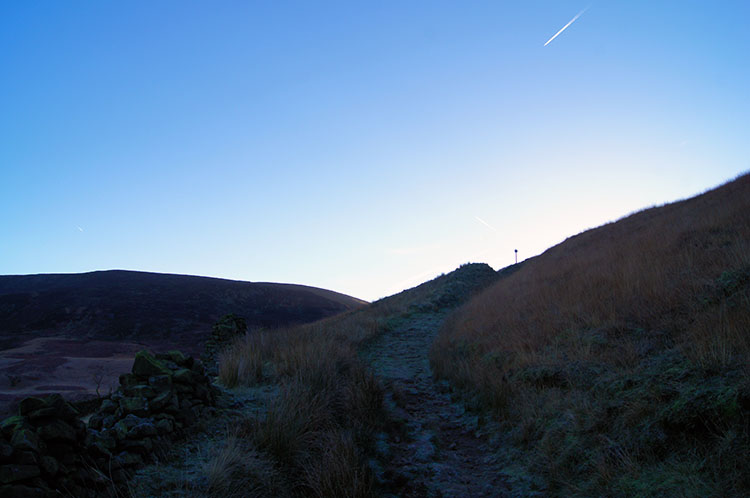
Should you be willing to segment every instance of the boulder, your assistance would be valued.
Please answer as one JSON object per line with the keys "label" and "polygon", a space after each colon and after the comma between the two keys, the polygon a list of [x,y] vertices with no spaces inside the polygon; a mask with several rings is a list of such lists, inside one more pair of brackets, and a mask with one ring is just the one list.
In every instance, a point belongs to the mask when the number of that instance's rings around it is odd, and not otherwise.
{"label": "boulder", "polygon": [[56,417],[68,421],[77,418],[80,414],[76,408],[69,404],[60,394],[56,393],[47,396],[43,399],[47,407],[53,407],[56,411]]}
{"label": "boulder", "polygon": [[210,403],[212,399],[212,392],[206,385],[200,384],[196,386],[194,393],[195,397],[204,402]]}
{"label": "boulder", "polygon": [[174,388],[177,393],[184,394],[189,394],[193,392],[195,386],[193,385],[182,383],[179,383],[175,384]]}
{"label": "boulder", "polygon": [[171,391],[166,391],[161,393],[151,400],[150,403],[152,410],[161,410],[168,406],[172,399],[173,395]]}
{"label": "boulder", "polygon": [[1,439],[0,440],[0,463],[4,463],[9,461],[13,453],[13,447],[7,442]]}
{"label": "boulder", "polygon": [[42,472],[46,475],[52,477],[57,474],[60,468],[58,461],[54,458],[50,456],[42,456],[39,463],[39,466]]}
{"label": "boulder", "polygon": [[36,477],[40,475],[40,470],[38,466],[34,465],[7,464],[0,466],[0,484],[7,484],[32,478]]}
{"label": "boulder", "polygon": [[149,412],[149,404],[147,398],[137,397],[124,397],[119,401],[120,408],[123,414],[134,414],[138,416],[146,416]]}
{"label": "boulder", "polygon": [[19,427],[14,432],[11,439],[11,445],[17,450],[25,450],[32,451],[39,454],[40,448],[40,440],[36,433],[28,427]]}
{"label": "boulder", "polygon": [[76,431],[69,425],[61,420],[54,420],[53,422],[40,426],[37,430],[39,437],[46,441],[49,440],[59,441],[76,442]]}
{"label": "boulder", "polygon": [[117,419],[114,415],[108,415],[102,418],[102,429],[109,428],[114,427],[112,426],[116,423]]}
{"label": "boulder", "polygon": [[133,427],[128,431],[126,435],[126,439],[142,439],[148,437],[152,437],[157,435],[157,430],[154,424],[150,421],[145,421]]}
{"label": "boulder", "polygon": [[97,431],[102,429],[104,415],[100,412],[92,414],[88,422],[88,427]]}
{"label": "boulder", "polygon": [[172,375],[158,375],[149,377],[148,384],[154,388],[158,392],[163,392],[171,389],[172,385]]}
{"label": "boulder", "polygon": [[157,432],[161,435],[170,433],[174,431],[174,424],[172,420],[166,419],[162,419],[157,421],[155,425]]}
{"label": "boulder", "polygon": [[25,465],[36,465],[39,463],[39,459],[36,453],[31,451],[26,450],[17,452],[13,462],[18,464]]}
{"label": "boulder", "polygon": [[122,467],[126,467],[139,466],[144,464],[143,457],[139,454],[123,451],[114,457],[114,460]]}
{"label": "boulder", "polygon": [[191,370],[182,368],[174,372],[173,378],[174,382],[192,386],[198,384],[203,380],[200,375],[196,373]]}
{"label": "boulder", "polygon": [[152,376],[165,375],[170,375],[171,371],[167,367],[164,361],[156,359],[150,352],[143,350],[145,351],[139,351],[136,355],[132,369],[132,373],[137,377],[143,379],[147,379]]}
{"label": "boulder", "polygon": [[206,374],[206,370],[204,364],[199,360],[195,360],[194,364],[192,365],[191,370],[201,376],[203,376]]}
{"label": "boulder", "polygon": [[17,429],[27,425],[25,417],[19,415],[15,415],[7,418],[0,422],[0,431],[6,438],[10,438]]}
{"label": "boulder", "polygon": [[21,400],[18,407],[19,414],[23,416],[27,415],[31,412],[39,409],[47,407],[47,405],[43,399],[35,397],[28,397]]}
{"label": "boulder", "polygon": [[169,350],[166,354],[170,360],[180,366],[190,366],[187,364],[192,364],[194,358],[190,357],[187,357],[181,352],[177,350]]}
{"label": "boulder", "polygon": [[105,414],[114,414],[119,405],[110,399],[104,399],[102,402],[98,411],[98,413]]}
{"label": "boulder", "polygon": [[129,387],[134,386],[139,384],[138,378],[132,373],[127,373],[119,375],[119,382],[122,387]]}
{"label": "boulder", "polygon": [[131,452],[135,452],[143,454],[147,454],[152,452],[153,448],[153,441],[149,438],[142,439],[134,440],[127,439],[120,442],[120,447],[125,450]]}
{"label": "boulder", "polygon": [[54,495],[46,490],[41,488],[22,485],[5,485],[0,487],[0,497],[25,498],[45,498]]}
{"label": "boulder", "polygon": [[57,408],[53,407],[44,407],[30,412],[27,416],[31,422],[36,423],[42,420],[46,419],[50,419],[58,416],[58,412]]}
{"label": "boulder", "polygon": [[143,398],[150,399],[154,398],[157,394],[155,389],[148,385],[142,385],[138,384],[140,385],[131,386],[123,389],[125,394],[130,397],[139,397]]}

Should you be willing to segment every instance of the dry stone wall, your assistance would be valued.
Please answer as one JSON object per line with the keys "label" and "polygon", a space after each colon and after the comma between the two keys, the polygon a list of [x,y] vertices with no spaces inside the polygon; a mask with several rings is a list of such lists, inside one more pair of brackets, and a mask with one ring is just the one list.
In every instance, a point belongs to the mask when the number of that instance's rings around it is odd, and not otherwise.
{"label": "dry stone wall", "polygon": [[155,450],[182,436],[203,417],[214,415],[218,389],[211,385],[202,362],[177,351],[153,355],[145,350],[136,354],[131,373],[120,376],[120,388],[102,401],[100,408],[84,423],[76,409],[57,394],[41,398],[26,398],[20,402],[18,415],[7,418],[0,425],[0,497],[99,496],[106,490],[125,482],[135,469],[149,461]]}
{"label": "dry stone wall", "polygon": [[218,322],[213,325],[211,333],[204,346],[204,353],[202,358],[211,375],[217,375],[217,362],[219,353],[227,346],[231,343],[233,339],[246,333],[248,329],[245,319],[233,314],[227,314],[221,318]]}

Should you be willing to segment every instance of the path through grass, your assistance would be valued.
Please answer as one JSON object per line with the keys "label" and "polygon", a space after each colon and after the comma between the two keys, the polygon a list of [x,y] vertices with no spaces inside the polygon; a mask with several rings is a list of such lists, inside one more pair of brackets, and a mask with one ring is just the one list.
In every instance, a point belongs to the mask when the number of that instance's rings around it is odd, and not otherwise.
{"label": "path through grass", "polygon": [[446,386],[433,380],[428,355],[432,342],[446,315],[446,310],[412,314],[399,320],[392,329],[381,335],[362,352],[361,357],[369,364],[385,386],[385,405],[390,421],[388,435],[381,438],[378,447],[380,461],[384,463],[378,477],[385,492],[404,497],[443,496],[510,496],[494,446],[498,445],[485,437],[489,427],[480,428],[478,416],[468,413],[462,403],[453,400]]}

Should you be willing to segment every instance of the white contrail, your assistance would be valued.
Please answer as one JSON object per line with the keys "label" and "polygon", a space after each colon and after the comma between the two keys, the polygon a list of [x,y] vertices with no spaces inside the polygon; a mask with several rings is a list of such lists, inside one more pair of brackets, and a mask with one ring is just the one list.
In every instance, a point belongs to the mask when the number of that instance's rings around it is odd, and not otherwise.
{"label": "white contrail", "polygon": [[588,8],[587,6],[586,8],[581,11],[564,26],[545,43],[544,42],[544,46],[546,46],[566,29],[584,13]]}
{"label": "white contrail", "polygon": [[493,231],[497,232],[497,229],[492,226],[488,223],[478,216],[475,216],[475,219]]}

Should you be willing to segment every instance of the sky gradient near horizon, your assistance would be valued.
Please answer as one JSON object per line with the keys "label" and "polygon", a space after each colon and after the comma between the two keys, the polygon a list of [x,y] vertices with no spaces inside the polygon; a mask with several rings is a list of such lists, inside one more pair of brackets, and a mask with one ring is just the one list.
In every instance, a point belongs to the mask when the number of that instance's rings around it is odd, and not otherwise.
{"label": "sky gradient near horizon", "polygon": [[[692,196],[750,169],[750,3],[742,1],[587,2],[559,1],[259,2],[2,2],[0,17],[0,274],[79,272],[114,268],[313,285],[371,300],[398,292],[468,262],[486,262],[497,269],[512,264],[516,248],[522,261],[579,232],[649,206]],[[545,46],[547,41],[583,10],[577,19]]]}

